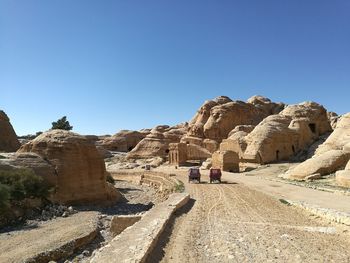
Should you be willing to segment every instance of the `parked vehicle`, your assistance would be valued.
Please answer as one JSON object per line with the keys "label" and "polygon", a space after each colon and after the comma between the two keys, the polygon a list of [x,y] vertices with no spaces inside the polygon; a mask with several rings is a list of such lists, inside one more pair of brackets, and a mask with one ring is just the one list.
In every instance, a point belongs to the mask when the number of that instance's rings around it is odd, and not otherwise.
{"label": "parked vehicle", "polygon": [[211,183],[215,181],[217,181],[221,183],[221,169],[218,169],[212,168],[211,167],[209,176],[210,182]]}
{"label": "parked vehicle", "polygon": [[198,181],[200,184],[200,180],[201,176],[199,168],[190,168],[188,172],[188,178],[189,182],[194,181]]}

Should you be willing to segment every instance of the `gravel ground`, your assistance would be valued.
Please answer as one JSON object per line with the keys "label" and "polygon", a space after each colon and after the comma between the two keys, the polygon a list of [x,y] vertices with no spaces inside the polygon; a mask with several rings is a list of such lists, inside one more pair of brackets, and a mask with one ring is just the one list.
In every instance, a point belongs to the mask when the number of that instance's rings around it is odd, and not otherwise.
{"label": "gravel ground", "polygon": [[0,234],[0,263],[17,262],[21,262],[30,257],[45,251],[54,249],[82,234],[89,232],[93,227],[97,227],[99,232],[96,239],[87,246],[82,248],[69,258],[68,260],[64,259],[58,262],[86,262],[89,258],[94,250],[104,245],[111,240],[112,237],[109,232],[110,222],[114,215],[141,214],[150,209],[156,203],[157,197],[154,189],[150,187],[141,185],[134,185],[130,183],[121,181],[116,181],[115,186],[123,194],[123,200],[113,207],[105,208],[83,206],[81,207],[48,206],[44,212],[20,225],[2,230]]}
{"label": "gravel ground", "polygon": [[[349,228],[331,223],[307,213],[300,209],[283,204],[276,199],[247,187],[242,184],[190,184],[186,183],[186,190],[191,194],[193,208],[184,207],[182,213],[173,221],[173,225],[166,229],[159,245],[154,250],[149,262],[268,262],[350,262],[350,254],[348,248],[350,244]],[[186,176],[178,176],[185,182]],[[208,178],[203,178],[205,182]]]}

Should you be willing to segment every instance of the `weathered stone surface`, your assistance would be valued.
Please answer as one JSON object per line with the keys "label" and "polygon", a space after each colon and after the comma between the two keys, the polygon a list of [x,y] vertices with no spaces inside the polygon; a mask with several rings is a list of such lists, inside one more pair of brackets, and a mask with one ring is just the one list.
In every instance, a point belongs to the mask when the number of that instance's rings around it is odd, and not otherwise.
{"label": "weathered stone surface", "polygon": [[219,168],[223,171],[235,172],[239,172],[239,157],[237,153],[232,151],[216,151],[212,156],[212,167],[215,168]]}
{"label": "weathered stone surface", "polygon": [[[350,113],[347,113],[340,118],[335,129],[323,144],[322,144],[316,149],[315,154],[312,158],[307,160],[286,173],[283,177],[291,178],[302,179],[309,175],[313,173],[318,172],[322,175],[332,173],[344,168],[349,159],[350,155]],[[345,179],[340,179],[345,172],[339,172],[337,181],[342,185],[343,183],[345,186]]]}
{"label": "weathered stone surface", "polygon": [[333,130],[336,128],[338,120],[339,120],[339,116],[334,112],[327,112],[327,115],[330,123]]}
{"label": "weathered stone surface", "polygon": [[137,222],[132,226],[124,230],[121,234],[116,236],[109,244],[99,250],[90,260],[91,263],[99,262],[146,262],[147,258],[157,242],[161,234],[164,230],[172,214],[178,209],[184,205],[189,201],[190,197],[188,194],[182,193],[171,194],[168,200],[154,207],[143,216],[141,220]]}
{"label": "weathered stone surface", "polygon": [[0,152],[14,152],[20,147],[20,143],[14,130],[7,115],[6,115],[4,111],[0,110]]}
{"label": "weathered stone surface", "polygon": [[49,185],[53,186],[57,185],[57,175],[55,170],[53,166],[49,162],[45,160],[36,153],[13,153],[5,155],[8,158],[2,159],[0,157],[0,170],[16,169],[21,168],[27,168],[32,170],[37,175],[43,178]]}
{"label": "weathered stone surface", "polygon": [[146,137],[149,133],[145,132],[133,131],[127,130],[123,130],[110,137],[106,138],[101,141],[98,142],[98,145],[101,146],[106,149],[112,151],[116,151],[127,152],[132,150],[142,139]]}
{"label": "weathered stone surface", "polygon": [[336,181],[338,185],[345,187],[350,187],[350,160],[349,160],[344,170],[337,171],[336,174]]}
{"label": "weathered stone surface", "polygon": [[56,192],[53,199],[61,203],[72,203],[76,204],[89,203],[98,203],[107,204],[114,203],[119,199],[120,195],[114,187],[106,182],[106,173],[104,161],[93,143],[84,137],[72,132],[61,130],[51,130],[42,134],[30,142],[22,146],[18,151],[20,153],[33,152],[39,155],[53,166],[57,175],[57,183]]}
{"label": "weathered stone surface", "polygon": [[247,102],[254,105],[256,107],[263,111],[266,115],[266,116],[270,115],[277,114],[284,109],[285,105],[284,103],[275,103],[273,102],[269,99],[265,97],[259,95],[255,95],[248,99]]}
{"label": "weathered stone surface", "polygon": [[243,158],[248,162],[267,163],[282,160],[287,160],[299,151],[307,148],[322,135],[332,130],[327,117],[327,113],[323,106],[313,102],[305,102],[299,104],[287,106],[283,111],[276,115],[272,115],[266,118],[250,133],[244,138],[247,145]]}
{"label": "weathered stone surface", "polygon": [[211,100],[205,101],[205,102],[200,108],[192,119],[189,124],[189,130],[187,136],[191,137],[195,137],[204,138],[204,126],[208,120],[210,116],[211,112],[211,109],[215,106],[221,105],[232,101],[231,99],[225,96],[221,96]]}
{"label": "weathered stone surface", "polygon": [[321,154],[330,150],[339,150],[343,149],[344,146],[350,143],[350,113],[346,113],[348,114],[343,115],[338,122],[336,128],[323,144],[317,149],[315,154]]}
{"label": "weathered stone surface", "polygon": [[266,117],[265,113],[257,108],[252,104],[239,101],[233,101],[225,104],[213,107],[210,112],[210,116],[208,120],[204,126],[204,133],[205,137],[220,142],[227,137],[230,131],[238,125],[257,125],[262,119]]}
{"label": "weathered stone surface", "polygon": [[152,129],[150,133],[145,138],[141,140],[133,150],[128,153],[127,158],[131,159],[146,158],[154,157],[156,156],[164,158],[168,156],[169,152],[169,143],[174,143],[179,142],[181,137],[186,133],[187,129],[187,123],[183,124],[171,127],[164,125],[158,126]]}
{"label": "weathered stone surface", "polygon": [[304,180],[307,176],[318,173],[321,175],[329,174],[335,172],[340,169],[344,168],[350,156],[350,153],[347,153],[341,150],[331,150],[322,154],[313,156],[312,158],[307,160],[299,165],[293,168],[283,175],[284,178],[300,180]]}
{"label": "weathered stone surface", "polygon": [[[249,99],[248,102],[238,101],[232,101],[229,97],[221,96],[213,100],[206,101],[200,108],[189,124],[189,128],[187,134],[181,138],[180,142],[189,145],[196,145],[204,149],[198,152],[208,151],[212,153],[219,149],[219,143],[235,134],[230,141],[225,142],[220,150],[230,150],[234,149],[242,155],[242,146],[244,149],[246,145],[242,138],[248,134],[262,119],[271,114],[275,114],[279,112],[284,108],[284,104],[280,103],[273,103],[268,99],[261,96],[255,96]],[[201,160],[203,155],[195,157],[192,153],[193,160]]]}
{"label": "weathered stone surface", "polygon": [[238,153],[240,159],[241,158],[242,158],[247,145],[245,138],[255,127],[256,126],[248,125],[240,125],[238,126],[237,126],[229,133],[228,138],[223,140],[220,145],[220,151],[232,151]]}
{"label": "weathered stone surface", "polygon": [[121,215],[117,216],[113,216],[111,222],[110,230],[113,235],[114,236],[118,235],[128,227],[132,226],[134,224],[139,221],[142,217],[143,216],[137,215]]}

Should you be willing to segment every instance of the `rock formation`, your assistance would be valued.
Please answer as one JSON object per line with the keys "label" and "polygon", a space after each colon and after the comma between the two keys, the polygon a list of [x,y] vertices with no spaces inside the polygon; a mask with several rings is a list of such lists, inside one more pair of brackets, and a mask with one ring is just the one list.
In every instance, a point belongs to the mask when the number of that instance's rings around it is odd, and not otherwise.
{"label": "rock formation", "polygon": [[14,152],[20,147],[20,143],[14,130],[7,115],[6,115],[4,111],[0,110],[0,152]]}
{"label": "rock formation", "polygon": [[179,142],[181,137],[185,134],[188,128],[186,123],[182,124],[176,126],[170,127],[166,125],[161,125],[156,127],[152,129],[148,135],[138,143],[134,149],[128,153],[127,158],[131,159],[135,159],[142,158],[140,159],[155,157],[164,157],[168,156],[169,152],[169,143]]}
{"label": "rock formation", "polygon": [[242,126],[253,127],[268,115],[278,113],[284,108],[284,104],[280,103],[273,103],[268,99],[261,96],[255,96],[248,99],[248,102],[238,101],[233,101],[229,98],[225,96],[220,96],[213,100],[206,101],[200,108],[193,118],[189,123],[189,129],[186,135],[181,138],[181,142],[192,145],[197,145],[213,154],[219,148],[219,144],[228,137],[233,129],[238,126]]}
{"label": "rock formation", "polygon": [[322,135],[332,130],[328,120],[326,111],[323,106],[313,102],[305,102],[294,105],[290,105],[278,114],[269,116],[265,119],[248,135],[244,139],[247,145],[246,149],[244,152],[243,159],[248,162],[259,163],[268,163],[281,160],[287,160],[299,151],[307,148]]}
{"label": "rock formation", "polygon": [[215,168],[219,168],[223,171],[235,172],[239,172],[239,157],[237,153],[232,151],[217,151],[213,153],[212,158],[212,167]]}
{"label": "rock formation", "polygon": [[336,174],[336,181],[338,185],[345,187],[350,187],[350,160],[349,160],[344,170],[337,171]]}
{"label": "rock formation", "polygon": [[23,146],[17,152],[22,153],[30,152],[38,154],[45,160],[53,166],[57,175],[57,181],[56,192],[53,199],[58,202],[66,204],[85,204],[89,203],[111,204],[117,201],[120,195],[114,187],[106,182],[106,173],[104,161],[98,152],[95,145],[85,137],[72,132],[61,130],[51,130],[40,135],[36,138]]}
{"label": "rock formation", "polygon": [[307,160],[294,168],[288,171],[283,177],[291,179],[298,179],[300,180],[305,178],[311,174],[318,173],[322,175],[329,174],[335,172],[344,168],[350,157],[350,113],[347,113],[340,118],[335,129],[325,142],[318,147],[315,154],[312,158]]}
{"label": "rock formation", "polygon": [[106,149],[110,151],[114,151],[127,152],[131,151],[139,142],[149,134],[149,132],[139,131],[138,131],[123,130],[110,137],[108,137],[97,143],[97,145],[101,146]]}
{"label": "rock formation", "polygon": [[57,175],[55,170],[53,166],[49,162],[45,160],[37,154],[33,153],[10,153],[1,155],[5,158],[0,158],[0,170],[10,170],[22,168],[26,168],[30,169],[37,175],[43,178],[46,183],[51,186],[57,186]]}

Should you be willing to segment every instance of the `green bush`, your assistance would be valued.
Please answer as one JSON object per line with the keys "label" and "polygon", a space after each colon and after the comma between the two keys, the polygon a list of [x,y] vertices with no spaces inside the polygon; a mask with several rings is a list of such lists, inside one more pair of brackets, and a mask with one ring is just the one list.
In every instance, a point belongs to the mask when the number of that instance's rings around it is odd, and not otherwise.
{"label": "green bush", "polygon": [[50,129],[60,129],[69,131],[73,129],[73,126],[70,125],[69,121],[68,121],[66,116],[63,116],[63,117],[55,122],[52,122],[52,128]]}
{"label": "green bush", "polygon": [[[15,169],[17,170],[0,171],[0,185],[6,186],[3,189],[7,188],[10,196],[6,199],[13,200],[21,200],[25,198],[36,197],[42,198],[47,196],[50,190],[41,177],[35,175],[33,171],[28,169]],[[6,190],[2,190],[5,197],[6,197]]]}
{"label": "green bush", "polygon": [[1,211],[8,206],[10,197],[10,191],[8,186],[0,183],[0,211]]}

